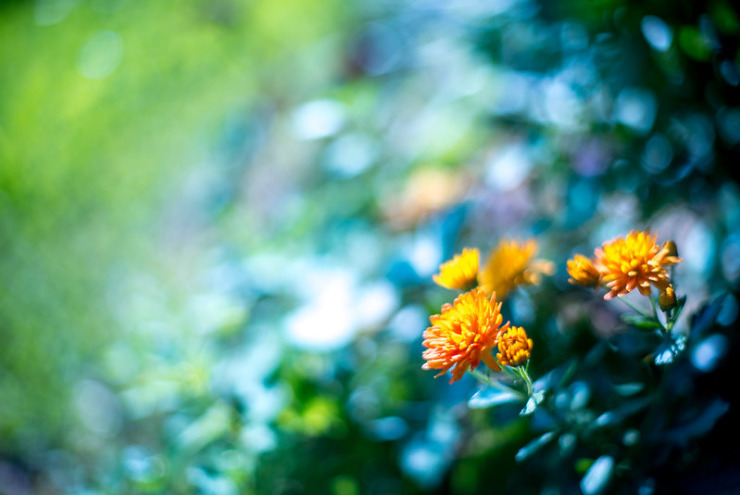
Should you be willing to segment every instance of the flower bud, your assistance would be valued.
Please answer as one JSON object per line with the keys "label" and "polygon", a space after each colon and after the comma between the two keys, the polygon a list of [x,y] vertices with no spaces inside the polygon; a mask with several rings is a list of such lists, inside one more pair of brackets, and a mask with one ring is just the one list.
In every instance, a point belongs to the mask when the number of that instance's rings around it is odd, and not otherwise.
{"label": "flower bud", "polygon": [[658,300],[660,308],[664,311],[666,311],[676,306],[677,301],[674,289],[670,285],[664,289],[664,290],[660,292]]}
{"label": "flower bud", "polygon": [[675,242],[671,240],[669,240],[663,245],[663,249],[667,250],[666,256],[672,257],[676,257],[678,256],[677,249]]}
{"label": "flower bud", "polygon": [[527,337],[525,330],[521,327],[510,327],[500,338],[498,345],[499,352],[496,357],[501,365],[514,367],[524,364],[530,357],[533,341]]}

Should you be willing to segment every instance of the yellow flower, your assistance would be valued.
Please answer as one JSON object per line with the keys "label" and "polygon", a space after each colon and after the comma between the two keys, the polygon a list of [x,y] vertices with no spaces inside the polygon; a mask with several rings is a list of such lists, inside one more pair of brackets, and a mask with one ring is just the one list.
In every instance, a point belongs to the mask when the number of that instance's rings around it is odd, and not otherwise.
{"label": "yellow flower", "polygon": [[605,295],[605,299],[610,299],[616,296],[622,296],[636,289],[643,295],[651,295],[651,284],[663,292],[670,284],[670,276],[665,267],[681,262],[681,258],[671,255],[671,250],[675,251],[675,244],[667,243],[661,247],[656,242],[657,235],[652,234],[648,231],[632,231],[624,238],[620,238],[604,244],[601,249],[595,249],[596,259],[595,266],[599,271],[610,292]]}
{"label": "yellow flower", "polygon": [[576,254],[573,259],[567,261],[567,271],[570,276],[569,282],[572,284],[579,284],[591,288],[599,286],[601,282],[601,275],[593,264],[591,260],[580,254]]}
{"label": "yellow flower", "polygon": [[444,263],[440,266],[440,273],[433,276],[433,280],[440,286],[451,289],[467,290],[475,286],[479,265],[479,251],[475,249],[464,248],[461,254],[457,255],[451,260]]}
{"label": "yellow flower", "polygon": [[489,294],[496,293],[500,299],[504,299],[510,291],[520,285],[535,285],[540,282],[542,274],[551,275],[554,269],[552,262],[541,260],[531,260],[538,248],[536,240],[529,240],[523,243],[509,240],[502,240],[496,248],[492,250],[484,267],[478,276],[479,285]]}
{"label": "yellow flower", "polygon": [[664,290],[660,292],[658,299],[659,305],[662,310],[666,311],[676,306],[677,302],[675,292],[672,286],[667,286]]}
{"label": "yellow flower", "polygon": [[444,304],[441,314],[430,316],[431,326],[425,330],[423,345],[426,349],[422,355],[426,362],[421,368],[426,369],[440,369],[439,376],[452,369],[451,384],[460,379],[468,369],[475,369],[482,361],[490,368],[496,371],[501,371],[491,352],[498,344],[500,334],[508,329],[509,323],[502,325],[501,303],[496,303],[495,294],[490,298],[478,287],[457,297],[452,305]]}
{"label": "yellow flower", "polygon": [[501,365],[514,367],[524,364],[530,357],[533,341],[527,337],[525,330],[521,327],[511,327],[501,336],[498,345],[499,352],[496,357]]}

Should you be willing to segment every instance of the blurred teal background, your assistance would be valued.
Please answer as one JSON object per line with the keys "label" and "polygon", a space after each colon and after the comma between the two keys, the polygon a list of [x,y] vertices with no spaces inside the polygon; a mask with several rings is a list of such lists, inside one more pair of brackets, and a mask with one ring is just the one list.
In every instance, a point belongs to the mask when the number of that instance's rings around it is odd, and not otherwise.
{"label": "blurred teal background", "polygon": [[[500,482],[505,493],[522,477],[513,455],[532,435],[525,421],[498,422],[486,411],[469,411],[464,403],[476,387],[471,379],[452,386],[421,369],[421,332],[451,294],[430,284],[438,265],[466,245],[489,249],[499,237],[538,237],[541,256],[556,262],[558,272],[538,289],[513,296],[508,316],[541,337],[534,367],[544,370],[577,347],[566,334],[586,309],[594,314],[590,326],[608,332],[617,325],[614,310],[567,285],[564,260],[634,228],[652,227],[661,240],[675,239],[684,262],[675,273],[680,292],[689,296],[687,315],[720,292],[729,292],[718,321],[727,328],[735,321],[740,270],[740,92],[740,14],[734,2],[467,0],[446,1],[160,0],[5,0],[0,9],[0,493],[333,493],[480,493]],[[519,493],[541,493],[555,474],[543,472],[519,487]],[[577,486],[578,469],[559,486]]]}

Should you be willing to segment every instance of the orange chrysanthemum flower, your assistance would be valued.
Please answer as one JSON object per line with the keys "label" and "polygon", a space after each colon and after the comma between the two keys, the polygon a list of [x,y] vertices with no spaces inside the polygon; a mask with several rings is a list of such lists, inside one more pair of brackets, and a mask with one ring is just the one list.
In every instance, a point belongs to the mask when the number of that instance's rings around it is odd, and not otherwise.
{"label": "orange chrysanthemum flower", "polygon": [[667,243],[661,247],[656,242],[657,235],[652,234],[648,231],[632,231],[624,238],[620,238],[604,244],[601,249],[595,249],[596,259],[595,266],[599,271],[610,292],[605,295],[605,299],[610,299],[616,296],[623,296],[637,288],[642,295],[651,295],[651,284],[663,292],[670,284],[670,277],[666,267],[681,262],[681,258],[671,255],[671,250],[675,250],[675,244]]}
{"label": "orange chrysanthemum flower", "polygon": [[530,358],[533,341],[529,339],[525,331],[522,327],[511,327],[500,337],[498,345],[499,352],[496,357],[501,365],[514,367],[522,365]]}
{"label": "orange chrysanthemum flower", "polygon": [[570,276],[569,282],[572,284],[577,284],[591,288],[599,286],[601,282],[601,275],[590,259],[580,254],[576,254],[573,259],[567,261],[567,271]]}
{"label": "orange chrysanthemum flower", "polygon": [[492,250],[484,267],[478,275],[479,285],[489,294],[496,293],[500,299],[504,299],[510,291],[520,285],[535,285],[540,282],[542,274],[551,275],[554,270],[553,263],[543,260],[532,260],[538,248],[536,240],[529,240],[523,243],[509,240],[502,240],[496,248]]}
{"label": "orange chrysanthemum flower", "polygon": [[501,371],[491,352],[498,344],[500,334],[509,328],[509,323],[502,325],[503,318],[500,313],[501,303],[496,303],[495,294],[488,298],[484,291],[478,287],[457,297],[452,305],[446,303],[442,308],[442,313],[430,317],[431,326],[425,330],[423,345],[426,349],[422,355],[426,362],[421,368],[426,369],[440,369],[439,376],[452,369],[451,384],[462,378],[465,372],[478,366],[482,360],[487,366],[496,371]]}
{"label": "orange chrysanthemum flower", "polygon": [[457,255],[451,260],[444,263],[440,266],[440,273],[433,276],[433,280],[440,286],[451,289],[467,290],[475,286],[479,267],[479,251],[475,249],[464,248],[461,254]]}

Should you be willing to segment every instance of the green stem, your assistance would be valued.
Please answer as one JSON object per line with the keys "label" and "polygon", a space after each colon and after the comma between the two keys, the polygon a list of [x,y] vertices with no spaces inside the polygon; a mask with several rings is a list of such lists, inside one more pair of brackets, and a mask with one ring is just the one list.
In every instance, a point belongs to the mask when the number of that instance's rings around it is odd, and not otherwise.
{"label": "green stem", "polygon": [[[659,317],[655,300],[651,295],[647,297],[650,301],[653,314],[653,317],[655,320],[660,326],[662,330],[666,334],[670,332],[670,331],[662,322]],[[666,321],[668,321],[667,319],[666,317]]]}
{"label": "green stem", "polygon": [[618,299],[621,301],[633,310],[642,316],[646,318],[650,318],[652,317],[648,315],[629,302],[625,299],[623,299],[623,296],[618,296]]}
{"label": "green stem", "polygon": [[[519,378],[524,381],[527,388],[527,397],[531,397],[534,391],[533,388],[533,384],[529,375],[527,369],[520,366],[514,367],[504,367],[511,375]],[[528,362],[527,365],[528,368]]]}
{"label": "green stem", "polygon": [[527,369],[520,367],[519,366],[520,374],[524,380],[527,386],[527,390],[528,396],[532,396],[534,392],[533,384],[531,378],[528,373]]}
{"label": "green stem", "polygon": [[676,308],[671,308],[670,316],[667,320],[666,327],[667,331],[671,332],[679,317],[683,306]]}

